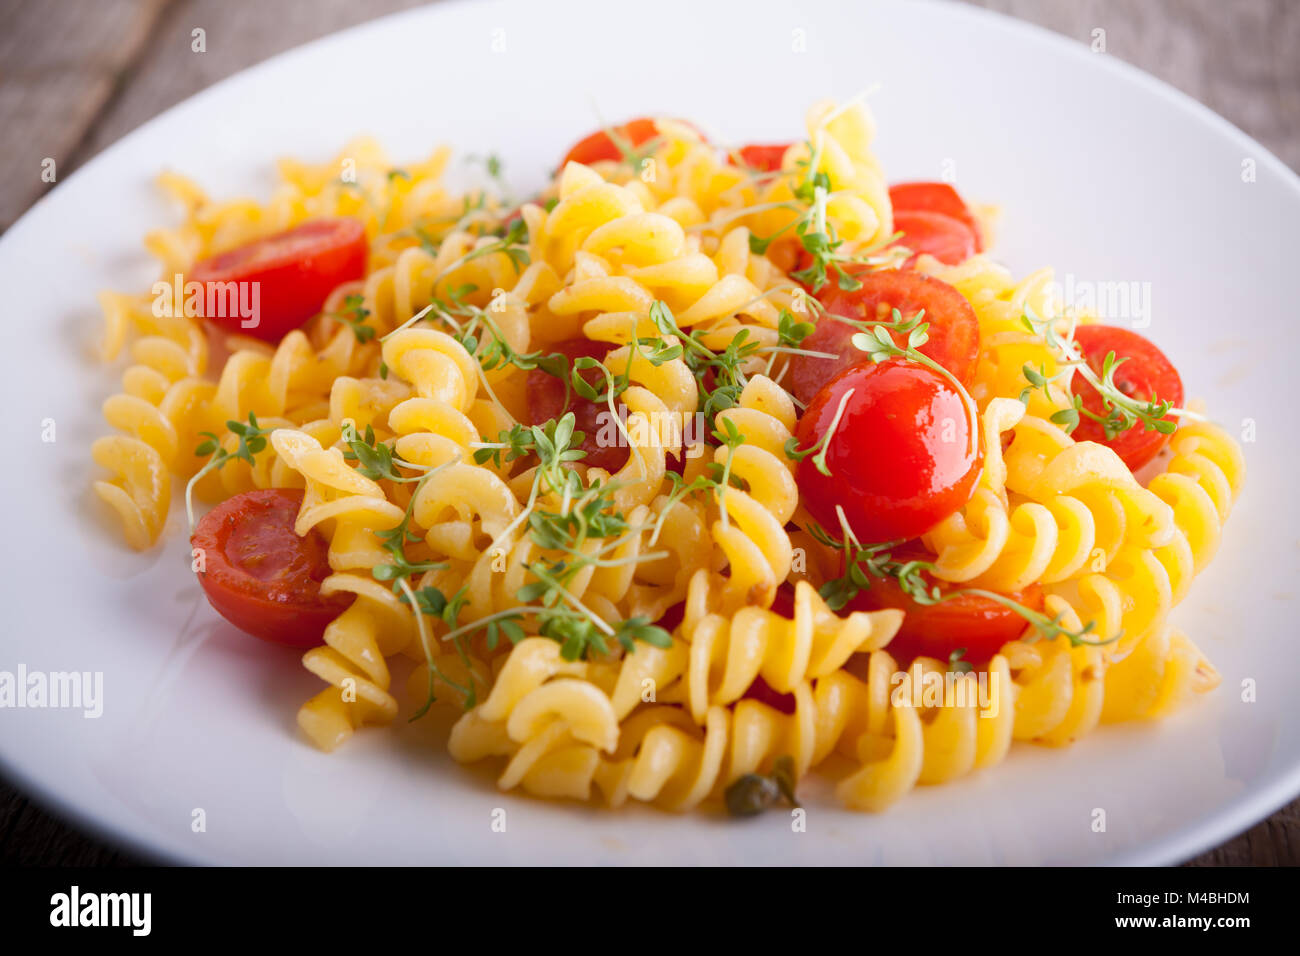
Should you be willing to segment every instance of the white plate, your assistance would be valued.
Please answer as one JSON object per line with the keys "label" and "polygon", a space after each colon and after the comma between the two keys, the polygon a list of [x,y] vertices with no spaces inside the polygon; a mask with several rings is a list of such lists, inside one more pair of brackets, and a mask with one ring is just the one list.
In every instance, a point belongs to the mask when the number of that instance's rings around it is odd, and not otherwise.
{"label": "white plate", "polygon": [[[961,863],[1174,862],[1243,830],[1300,790],[1300,656],[1295,652],[1297,527],[1295,509],[1295,263],[1300,261],[1300,182],[1265,149],[1199,105],[1087,46],[962,6],[907,4],[658,1],[651,15],[553,3],[450,3],[375,22],[283,55],[222,83],[146,124],[57,187],[0,240],[0,287],[5,289],[3,404],[11,447],[1,478],[6,506],[5,613],[0,670],[103,671],[104,715],[29,709],[0,711],[0,756],[19,785],[113,838],[173,859],[212,862]],[[654,111],[688,116],[731,141],[798,136],[806,105],[828,94],[842,98],[873,85],[881,156],[892,179],[937,178],[951,168],[967,195],[1004,205],[998,255],[1020,275],[1049,263],[1081,280],[1149,281],[1154,314],[1148,333],[1174,358],[1190,388],[1231,428],[1253,418],[1258,440],[1245,446],[1249,480],[1217,558],[1175,614],[1225,674],[1221,689],[1165,723],[1106,728],[1065,751],[1019,746],[1004,765],[941,788],[922,788],[883,816],[851,815],[812,787],[807,833],[793,833],[783,813],[742,824],[638,809],[614,813],[500,795],[485,774],[453,766],[430,726],[363,732],[336,755],[317,754],[296,733],[293,711],[317,686],[292,655],[240,636],[200,599],[176,512],[165,545],[141,556],[127,551],[88,488],[99,402],[115,389],[117,372],[95,365],[96,289],[146,290],[156,274],[138,239],[170,215],[150,183],[163,165],[193,174],[215,194],[266,193],[274,156],[327,157],[357,131],[379,135],[400,159],[417,158],[442,141],[468,152],[498,151],[519,187],[534,185],[570,142],[593,126],[593,104],[610,120]],[[495,807],[508,809],[506,833],[490,829]],[[1242,702],[1242,681],[1256,682],[1257,702]],[[54,419],[57,441],[42,442],[43,420]],[[1096,809],[1106,810],[1106,832],[1092,829]],[[1243,182],[1243,160],[1254,161],[1255,182]],[[190,825],[201,808],[207,831]]]}

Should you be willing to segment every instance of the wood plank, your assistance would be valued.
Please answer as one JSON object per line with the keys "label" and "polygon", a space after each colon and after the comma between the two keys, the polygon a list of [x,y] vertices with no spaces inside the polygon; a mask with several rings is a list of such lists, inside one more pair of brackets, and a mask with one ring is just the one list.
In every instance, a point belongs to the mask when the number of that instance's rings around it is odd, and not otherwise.
{"label": "wood plank", "polygon": [[[421,0],[325,0],[282,2],[229,3],[224,0],[178,0],[166,12],[132,82],[105,112],[77,161],[85,161],[155,115],[222,79],[266,59],[275,54],[376,17],[421,5]],[[197,53],[192,50],[192,30],[205,29],[206,52]]]}
{"label": "wood plank", "polygon": [[58,3],[29,3],[6,0],[0,4],[0,22],[6,26],[0,37],[0,129],[4,129],[6,146],[0,154],[0,229],[6,228],[53,184],[42,179],[46,161],[52,159],[55,181],[72,170],[72,159],[130,64],[134,61],[167,0],[68,0]]}

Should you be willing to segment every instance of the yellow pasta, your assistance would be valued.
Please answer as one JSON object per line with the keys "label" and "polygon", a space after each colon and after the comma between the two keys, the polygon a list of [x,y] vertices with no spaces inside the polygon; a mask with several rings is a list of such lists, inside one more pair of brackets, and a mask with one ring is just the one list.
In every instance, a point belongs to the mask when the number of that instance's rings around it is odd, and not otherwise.
{"label": "yellow pasta", "polygon": [[[456,715],[447,746],[457,762],[494,761],[499,787],[546,798],[753,813],[816,771],[831,775],[837,800],[853,810],[882,812],[916,787],[952,782],[997,765],[1018,742],[1064,747],[1105,723],[1162,718],[1219,683],[1218,672],[1170,617],[1219,546],[1246,469],[1237,443],[1200,413],[1126,395],[1077,355],[1079,328],[1095,321],[1056,299],[1050,269],[1017,280],[970,234],[974,254],[958,256],[895,234],[895,214],[864,104],[814,104],[802,138],[751,168],[743,150],[718,148],[680,119],[631,124],[516,207],[491,190],[448,186],[449,150],[397,167],[372,140],[358,139],[321,165],[282,159],[271,199],[217,201],[174,172],[159,178],[184,220],[145,238],[163,269],[152,296],[103,292],[105,360],[131,359],[102,413],[115,434],[96,440],[90,455],[108,474],[92,484],[138,550],[162,537],[175,493],[222,504],[223,535],[249,535],[211,559],[270,588],[291,573],[308,597],[342,609],[312,634],[290,634],[323,686],[297,713],[305,737],[333,751],[360,729],[443,707]],[[833,442],[878,449],[868,416],[832,383],[806,408],[790,390],[805,361],[846,356],[859,365],[895,363],[936,379],[968,408],[980,455],[960,498],[901,540],[860,541],[849,513],[867,475],[844,475],[831,501],[812,500],[808,476],[827,475]],[[206,311],[215,264],[348,220],[356,268],[326,273],[306,312],[281,333]],[[836,356],[803,345],[831,302],[879,279],[920,282],[917,273],[970,307],[973,360],[965,383],[935,357],[918,315],[866,309]],[[962,595],[992,609],[971,658],[925,611]],[[1111,434],[1178,423],[1161,459],[1134,474]],[[239,505],[257,495],[288,495],[287,526],[264,538]],[[1112,416],[1105,442],[1081,440],[1076,392],[1092,387]],[[259,637],[285,638],[223,602],[218,577],[200,568],[200,580],[220,612]],[[294,296],[257,270],[245,274],[275,311]],[[805,425],[824,410],[836,413],[809,441]],[[933,424],[920,415],[900,428],[920,433]]]}

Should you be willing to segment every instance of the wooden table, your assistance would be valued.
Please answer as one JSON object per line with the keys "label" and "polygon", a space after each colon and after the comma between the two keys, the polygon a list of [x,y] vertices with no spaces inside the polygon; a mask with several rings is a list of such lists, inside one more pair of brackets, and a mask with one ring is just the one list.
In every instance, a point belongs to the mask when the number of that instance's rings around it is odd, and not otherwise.
{"label": "wooden table", "polygon": [[[149,118],[220,79],[283,50],[377,16],[419,5],[413,0],[0,0],[0,126],[7,142],[0,156],[0,229],[6,228],[48,188],[40,176],[42,160],[53,157],[61,178]],[[1295,169],[1300,169],[1300,3],[1285,0],[1143,0],[973,0],[980,5],[1029,20],[1088,44],[1097,28],[1105,30],[1107,52],[1139,66],[1192,95],[1248,132]],[[139,861],[77,831],[44,812],[18,792],[0,783],[0,860],[27,864],[112,865]],[[1294,865],[1300,862],[1300,804],[1298,800],[1232,841],[1189,862],[1193,865]],[[206,30],[206,52],[191,51],[191,31],[199,26]]]}

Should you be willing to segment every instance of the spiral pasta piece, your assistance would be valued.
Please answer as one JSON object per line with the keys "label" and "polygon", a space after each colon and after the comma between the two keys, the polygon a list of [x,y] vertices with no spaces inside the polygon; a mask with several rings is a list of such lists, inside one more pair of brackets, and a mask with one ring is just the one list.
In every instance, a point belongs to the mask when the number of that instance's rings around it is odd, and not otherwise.
{"label": "spiral pasta piece", "polygon": [[415,630],[411,611],[387,588],[372,579],[349,573],[336,573],[321,583],[322,595],[349,593],[357,595],[351,606],[325,628],[324,645],[305,652],[302,665],[330,685],[303,705],[298,714],[298,723],[312,742],[325,751],[333,750],[363,724],[387,723],[397,715],[397,702],[389,692],[391,677],[385,660],[402,650],[411,641]]}
{"label": "spiral pasta piece", "polygon": [[272,432],[270,441],[276,453],[287,467],[300,475],[304,483],[304,497],[295,524],[295,530],[300,536],[319,526],[329,541],[329,563],[336,572],[371,567],[391,561],[374,531],[394,528],[402,522],[405,511],[388,500],[378,483],[362,475],[350,466],[337,447],[324,448],[316,438],[304,431],[284,428]]}
{"label": "spiral pasta piece", "polygon": [[851,685],[851,691],[863,702],[858,705],[867,725],[856,743],[860,767],[837,784],[836,795],[852,809],[876,812],[886,809],[918,784],[942,784],[1001,761],[1010,747],[1015,722],[1014,691],[1006,658],[997,654],[981,675],[952,673],[943,663],[929,658],[917,658],[908,670],[900,672],[887,651],[873,653],[867,665],[867,682]]}
{"label": "spiral pasta piece", "polygon": [[94,492],[115,510],[120,518],[127,542],[138,551],[147,548],[156,541],[166,521],[171,492],[169,472],[159,453],[144,441],[124,436],[98,438],[92,446],[92,457],[97,464],[113,473],[112,480],[99,480],[93,483]]}
{"label": "spiral pasta piece", "polygon": [[722,430],[726,421],[745,438],[735,449],[723,445],[715,450],[714,461],[747,486],[745,490],[728,486],[719,491],[719,518],[712,523],[711,533],[716,544],[726,557],[731,572],[722,594],[723,607],[730,610],[748,604],[768,607],[777,586],[791,573],[792,547],[785,527],[798,507],[798,489],[793,476],[794,463],[785,451],[796,419],[792,398],[771,380],[762,375],[751,378],[740,394],[737,406],[717,414],[717,429]]}
{"label": "spiral pasta piece", "polygon": [[219,428],[212,407],[215,389],[201,378],[208,362],[207,340],[197,322],[148,300],[106,292],[99,297],[107,328],[102,350],[106,358],[116,357],[133,333],[139,334],[129,347],[133,364],[124,371],[121,392],[105,400],[102,410],[107,423],[130,437],[99,439],[91,451],[96,463],[112,472],[112,478],[94,482],[95,493],[119,514],[129,544],[140,551],[152,545],[160,534],[170,509],[171,472],[189,476],[200,464],[193,454],[201,432]]}
{"label": "spiral pasta piece", "polygon": [[[985,473],[970,505],[941,522],[927,537],[927,542],[938,555],[936,575],[945,580],[975,583],[995,590],[1016,591],[1034,581],[1056,583],[1089,571],[1104,572],[1123,547],[1164,547],[1175,535],[1172,509],[1151,491],[1140,486],[1112,449],[1090,442],[1075,443],[1060,428],[1024,413],[1016,400],[995,399],[983,413],[986,454]],[[1009,431],[1012,439],[1005,453],[999,452],[1002,434]]]}
{"label": "spiral pasta piece", "polygon": [[1245,467],[1240,447],[1225,431],[1208,422],[1195,421],[1182,424],[1171,441],[1172,456],[1165,470],[1150,481],[1148,488],[1173,510],[1175,531],[1173,541],[1155,552],[1169,573],[1175,604],[1185,595],[1193,577],[1203,569],[1217,550],[1223,525],[1243,484]]}
{"label": "spiral pasta piece", "polygon": [[[759,676],[777,692],[789,692],[804,679],[823,677],[842,667],[852,654],[884,647],[898,630],[904,616],[900,610],[854,612],[842,618],[834,613],[807,581],[796,584],[791,620],[756,606],[742,608],[729,617],[710,613],[699,620],[683,620],[682,636],[690,645],[689,669],[679,691],[694,720],[702,723],[708,706],[730,704],[740,699]],[[701,570],[692,578],[692,590],[707,589],[708,572]]]}

